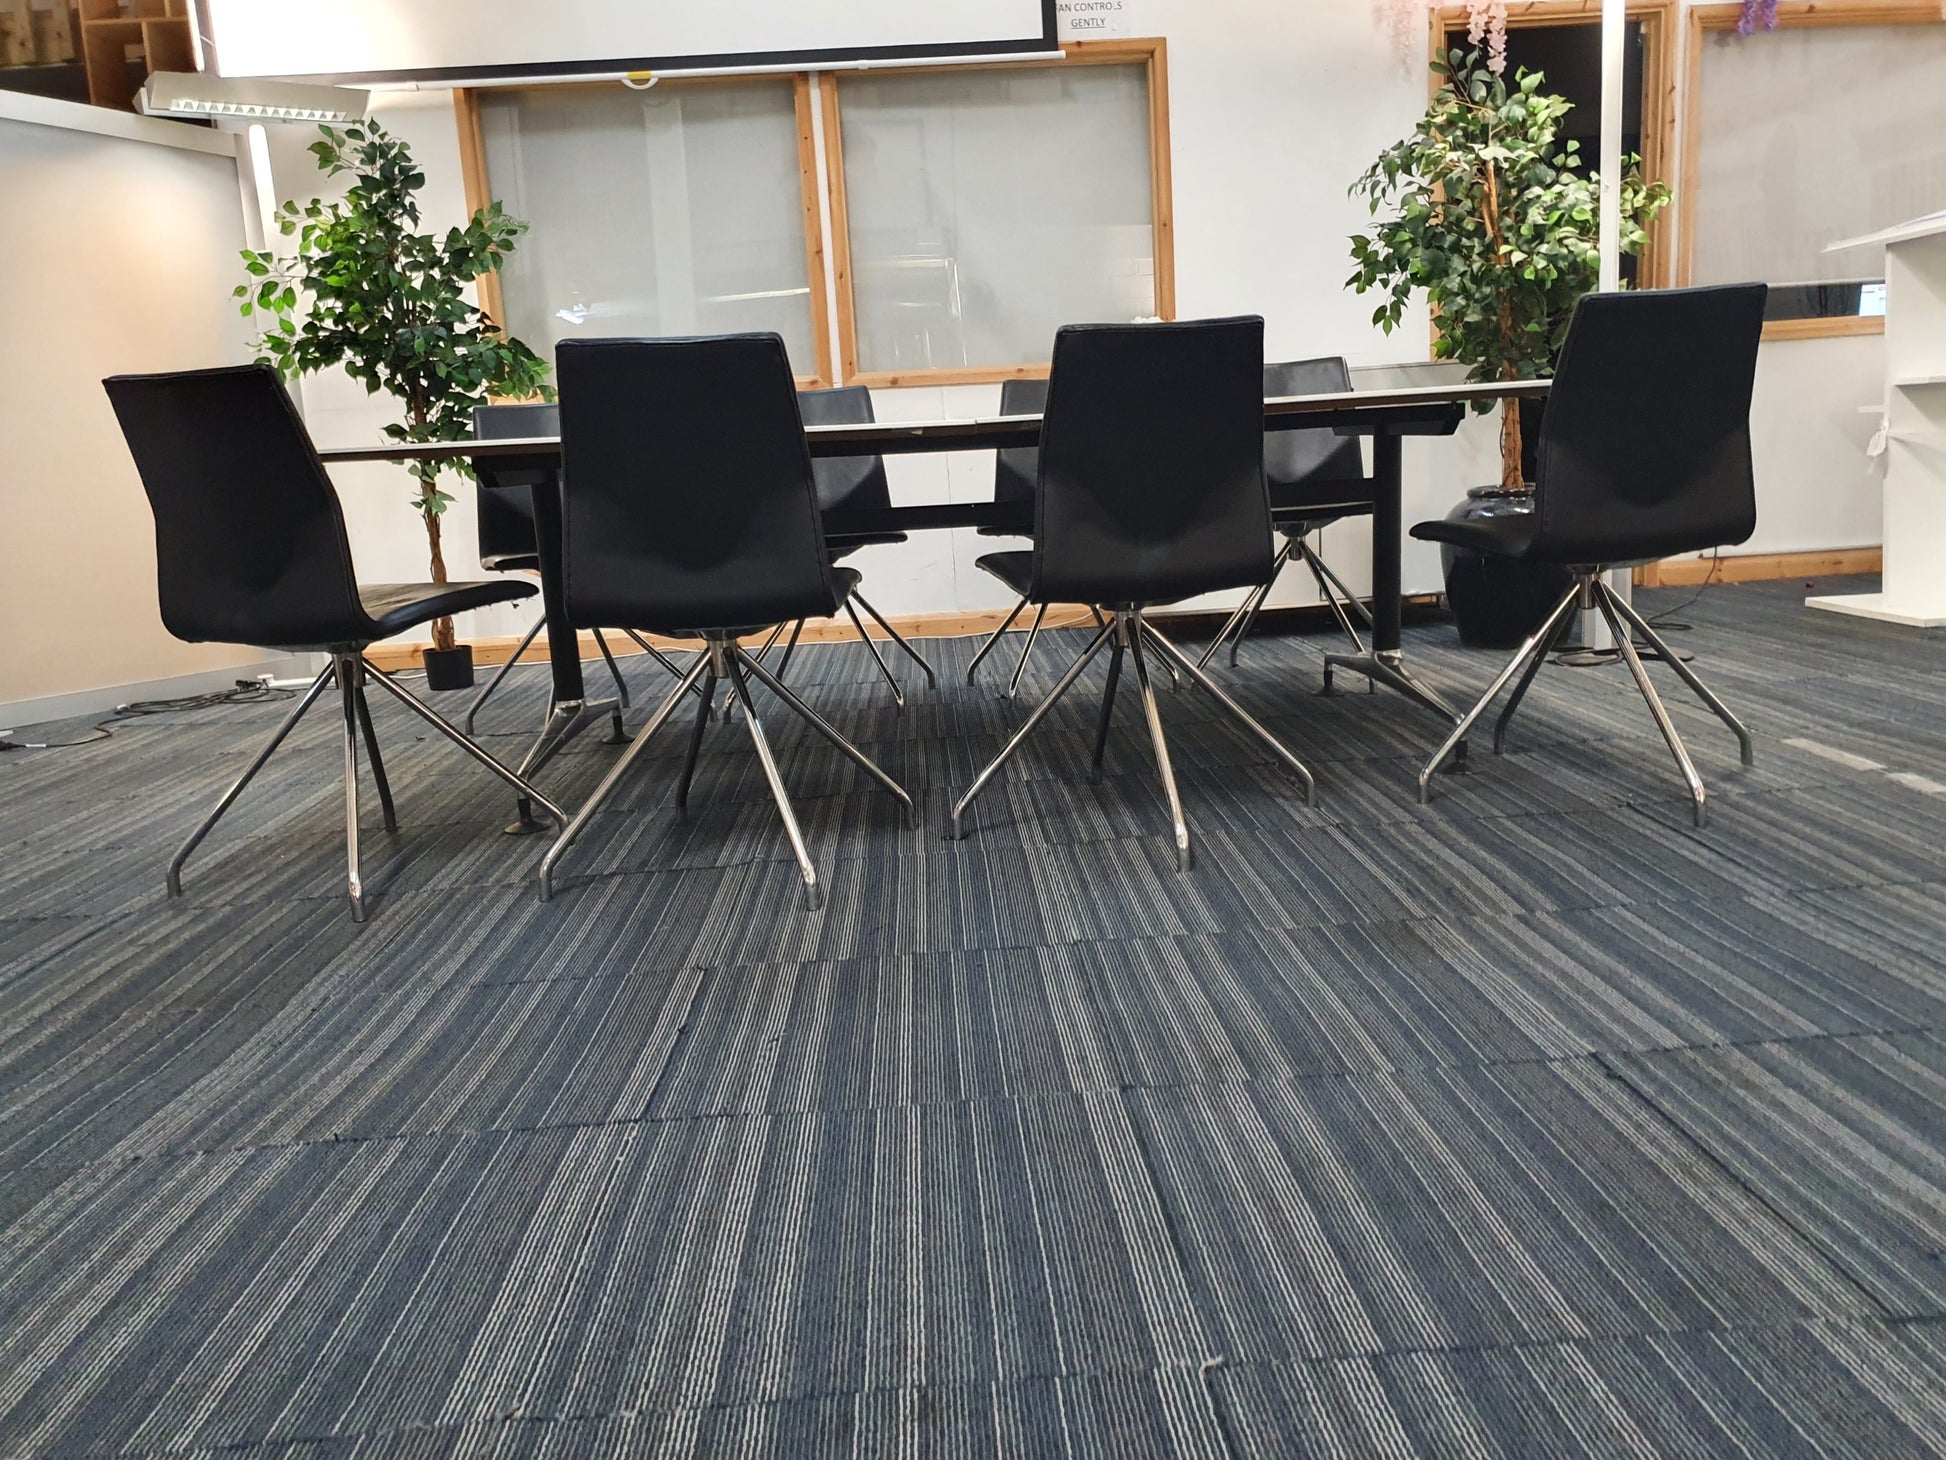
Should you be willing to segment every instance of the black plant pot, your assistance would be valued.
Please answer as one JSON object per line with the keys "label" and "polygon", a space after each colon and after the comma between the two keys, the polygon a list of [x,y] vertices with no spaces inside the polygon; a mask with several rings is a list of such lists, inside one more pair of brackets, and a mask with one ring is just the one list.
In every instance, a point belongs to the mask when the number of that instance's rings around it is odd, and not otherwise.
{"label": "black plant pot", "polygon": [[[1464,645],[1475,648],[1501,649],[1516,647],[1539,626],[1567,589],[1573,575],[1560,566],[1524,564],[1487,556],[1473,550],[1442,543],[1441,554],[1447,598]],[[1531,490],[1496,487],[1475,488],[1446,515],[1450,521],[1493,519],[1533,513],[1535,500]]]}
{"label": "black plant pot", "polygon": [[422,652],[428,690],[445,691],[471,688],[475,684],[472,647],[462,643],[449,650],[428,649]]}

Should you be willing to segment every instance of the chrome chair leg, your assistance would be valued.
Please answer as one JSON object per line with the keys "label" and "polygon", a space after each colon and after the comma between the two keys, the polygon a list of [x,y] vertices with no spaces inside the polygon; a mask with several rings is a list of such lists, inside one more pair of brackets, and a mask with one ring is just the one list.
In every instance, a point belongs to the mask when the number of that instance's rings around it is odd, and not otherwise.
{"label": "chrome chair leg", "polygon": [[475,717],[487,700],[501,684],[527,650],[532,645],[545,624],[545,617],[537,619],[507,659],[503,661],[487,684],[472,701],[462,721],[464,731],[469,735],[473,732]]}
{"label": "chrome chair leg", "polygon": [[338,681],[343,712],[343,742],[347,887],[353,921],[362,924],[366,916],[360,864],[357,745],[359,737],[357,706],[359,690],[359,659],[351,655],[338,655]]}
{"label": "chrome chair leg", "polygon": [[[1205,668],[1220,649],[1231,642],[1233,637],[1240,639],[1266,599],[1283,568],[1290,559],[1292,550],[1288,539],[1274,558],[1269,579],[1244,597],[1196,661],[1197,667]],[[1230,662],[1234,668],[1236,658],[1233,646]]]}
{"label": "chrome chair leg", "polygon": [[759,648],[755,656],[759,660],[764,659],[784,634],[787,624],[779,623],[773,629]]}
{"label": "chrome chair leg", "polygon": [[871,603],[860,594],[853,592],[851,600],[864,608],[866,612],[906,655],[919,665],[925,675],[929,688],[936,688],[936,675],[927,660],[895,629],[890,625]]}
{"label": "chrome chair leg", "polygon": [[1352,613],[1363,623],[1368,631],[1373,628],[1372,613],[1363,600],[1350,589],[1322,556],[1309,548],[1307,543],[1306,552],[1313,561],[1315,569],[1323,575],[1342,597]]}
{"label": "chrome chair leg", "polygon": [[[1311,548],[1307,540],[1300,539],[1298,545],[1299,555],[1311,573],[1321,597],[1329,607],[1352,647],[1353,653],[1362,656],[1365,652],[1365,646],[1326,574],[1322,560]],[[1375,684],[1370,689],[1375,693]]]}
{"label": "chrome chair leg", "polygon": [[168,866],[166,874],[167,896],[173,898],[182,896],[181,871],[188,858],[268,761],[298,723],[317,701],[336,673],[336,659],[317,675],[293,709],[273,733],[244,772],[224,793],[213,808],[180,848]]}
{"label": "chrome chair leg", "polygon": [[618,759],[573,817],[562,821],[559,835],[542,860],[538,874],[540,901],[549,901],[553,893],[552,877],[555,867],[648,745],[654,734],[668,719],[705,672],[716,664],[718,657],[706,651],[687,672],[675,690],[657,709],[643,728],[637,732],[628,750]]}
{"label": "chrome chair leg", "polygon": [[393,801],[375,733],[367,699],[361,682],[356,691],[357,710],[367,755],[370,762],[381,805],[385,831],[394,834],[398,831]]}
{"label": "chrome chair leg", "polygon": [[[1527,691],[1564,633],[1573,622],[1577,610],[1564,612],[1557,609],[1551,631],[1542,635],[1495,723],[1493,738],[1493,753],[1497,756],[1503,753],[1506,732]],[[1588,597],[1585,591],[1577,599],[1577,604],[1586,607],[1582,600]]]}
{"label": "chrome chair leg", "polygon": [[503,765],[479,745],[413,695],[391,676],[366,660],[361,660],[362,671],[445,738],[514,790],[519,799],[524,815],[531,815],[531,807],[536,803],[559,825],[566,819],[561,809],[520,776]]}
{"label": "chrome chair leg", "polygon": [[951,814],[951,835],[955,840],[965,837],[963,817],[969,806],[1072,686],[1105,645],[1116,636],[1113,621],[1099,631],[1090,644],[1062,676],[1046,699],[1034,709],[996,757],[980,774],[954,807]]}
{"label": "chrome chair leg", "polygon": [[1529,636],[1495,678],[1477,703],[1461,717],[1418,775],[1418,799],[1421,805],[1429,802],[1431,778],[1445,761],[1466,739],[1474,724],[1542,642],[1552,643],[1552,636],[1559,619],[1580,600],[1583,592],[1581,582],[1576,582],[1561,599],[1536,631]]}
{"label": "chrome chair leg", "polygon": [[1658,696],[1633,644],[1632,637],[1597,579],[1596,600],[1630,672],[1685,780],[1693,803],[1694,824],[1699,828],[1706,827],[1708,813],[1706,789],[1668,712]]}
{"label": "chrome chair leg", "polygon": [[806,621],[801,619],[794,625],[775,673],[777,679],[781,681],[786,673],[792,657],[798,644]]}
{"label": "chrome chair leg", "polygon": [[621,672],[601,630],[595,629],[592,634],[601,655],[617,688],[619,703],[622,708],[631,708],[631,703],[629,693]]}
{"label": "chrome chair leg", "polygon": [[[1229,643],[1229,665],[1236,668],[1241,644],[1248,636],[1268,598],[1274,586],[1275,578],[1274,573],[1272,580],[1264,584],[1252,596],[1249,602],[1248,611]],[[1281,561],[1277,570],[1281,571]]]}
{"label": "chrome chair leg", "polygon": [[1119,612],[1116,616],[1117,647],[1126,649],[1131,661],[1150,736],[1153,753],[1171,818],[1178,870],[1186,872],[1193,867],[1193,852],[1156,697],[1148,673],[1142,646],[1141,621],[1138,614]]}
{"label": "chrome chair leg", "polygon": [[805,907],[814,912],[823,906],[824,893],[780,773],[763,730],[757,710],[743,673],[744,656],[732,645],[722,655],[734,696],[741,702],[746,727],[799,867],[804,886]]}
{"label": "chrome chair leg", "polygon": [[1037,606],[1036,614],[1006,692],[1006,698],[1012,700],[1016,697],[1018,687],[1045,619],[1048,605],[1043,603]]}
{"label": "chrome chair leg", "polygon": [[1621,614],[1703,702],[1735,735],[1739,743],[1741,763],[1746,767],[1754,765],[1754,744],[1750,732],[1680,656],[1674,652],[1629,601],[1609,588],[1606,583],[1597,580],[1602,594]]}
{"label": "chrome chair leg", "polygon": [[632,629],[622,630],[642,651],[652,657],[671,678],[680,680],[686,672],[685,668],[657,647],[649,642],[638,632]]}
{"label": "chrome chair leg", "polygon": [[1090,780],[1098,782],[1101,777],[1106,747],[1121,674],[1124,651],[1122,638],[1118,633],[1112,645],[1111,655],[1091,760]]}
{"label": "chrome chair leg", "polygon": [[744,667],[825,740],[856,764],[906,806],[909,824],[917,826],[917,805],[903,787],[766,667],[746,657],[741,656]]}
{"label": "chrome chair leg", "polygon": [[1197,667],[1182,650],[1158,631],[1142,616],[1139,621],[1139,631],[1161,651],[1164,660],[1178,663],[1195,684],[1210,693],[1217,703],[1251,734],[1270,750],[1293,774],[1304,789],[1307,804],[1315,806],[1317,802],[1317,787],[1311,772],[1286,746],[1204,671]]}
{"label": "chrome chair leg", "polygon": [[970,686],[975,683],[975,677],[979,666],[1010,628],[1029,603],[1028,597],[1023,595],[1006,618],[983,642],[967,668],[966,683]]}
{"label": "chrome chair leg", "polygon": [[893,693],[897,707],[902,712],[905,706],[905,699],[898,681],[891,671],[876,645],[866,630],[851,601],[847,599],[844,608],[852,621],[859,637],[865,644]]}
{"label": "chrome chair leg", "polygon": [[688,796],[706,727],[712,718],[712,708],[716,684],[716,677],[713,670],[706,673],[703,684],[701,702],[698,707],[684,764],[678,780],[675,798],[679,813],[686,814]]}

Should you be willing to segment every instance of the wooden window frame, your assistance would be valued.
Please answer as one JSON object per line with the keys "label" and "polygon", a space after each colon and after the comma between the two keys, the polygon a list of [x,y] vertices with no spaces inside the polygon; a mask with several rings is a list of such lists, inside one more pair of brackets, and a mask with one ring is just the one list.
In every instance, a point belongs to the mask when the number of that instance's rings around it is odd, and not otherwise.
{"label": "wooden window frame", "polygon": [[[1735,29],[1741,8],[1732,0],[1696,5],[1689,10],[1687,44],[1680,114],[1682,152],[1679,200],[1679,284],[1691,283],[1694,254],[1695,195],[1697,190],[1702,54],[1706,32]],[[1939,0],[1779,0],[1776,10],[1778,28],[1847,28],[1946,23]],[[1768,341],[1884,334],[1884,316],[1836,316],[1765,322],[1762,339]]]}
{"label": "wooden window frame", "polygon": [[[1680,0],[1630,0],[1625,17],[1642,25],[1644,46],[1641,171],[1645,181],[1670,181],[1669,166],[1678,134],[1676,53]],[[1506,7],[1508,28],[1551,26],[1576,23],[1599,24],[1603,0],[1515,0]],[[1638,278],[1644,288],[1668,287],[1676,274],[1674,251],[1666,232],[1669,224],[1667,208],[1650,228],[1648,241],[1639,257]],[[1445,37],[1451,29],[1465,29],[1469,15],[1464,3],[1447,3],[1430,12],[1429,57],[1436,60],[1444,54]],[[1593,171],[1600,159],[1586,157],[1583,162]],[[1438,90],[1437,76],[1429,81],[1429,94]]]}
{"label": "wooden window frame", "polygon": [[[1176,318],[1172,188],[1166,42],[1158,37],[1063,42],[1064,57],[1015,62],[875,68],[870,75],[912,75],[1116,64],[1145,64],[1148,99],[1155,313],[1165,321]],[[840,366],[844,383],[884,388],[1003,382],[1012,379],[1046,379],[1050,363],[862,372],[858,367],[851,256],[843,163],[839,74],[825,73],[821,87],[825,157],[832,236]]]}
{"label": "wooden window frame", "polygon": [[[793,92],[809,299],[816,368],[815,374],[795,376],[798,389],[824,388],[833,381],[832,343],[826,293],[824,249],[815,153],[814,115],[808,73],[679,78],[656,83],[680,89],[751,82],[792,86]],[[488,205],[493,196],[488,176],[477,89],[458,89],[453,93],[466,204],[469,213]],[[477,280],[479,305],[497,327],[505,317],[500,275],[496,271]],[[611,82],[544,83],[551,91],[556,85],[589,89],[620,84]],[[508,87],[495,90],[536,90],[540,87]]]}

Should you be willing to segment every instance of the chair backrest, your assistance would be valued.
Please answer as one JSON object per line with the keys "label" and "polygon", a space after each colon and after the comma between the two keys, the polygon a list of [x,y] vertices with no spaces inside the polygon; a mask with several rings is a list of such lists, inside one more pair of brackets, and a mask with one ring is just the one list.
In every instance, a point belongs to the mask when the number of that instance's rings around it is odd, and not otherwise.
{"label": "chair backrest", "polygon": [[[499,467],[482,461],[476,491],[478,546],[482,567],[493,572],[509,559],[533,557],[537,551],[532,491],[538,489],[559,490],[559,472]],[[559,436],[559,407],[551,403],[482,404],[473,410],[475,437],[483,440]]]}
{"label": "chair backrest", "polygon": [[1265,582],[1271,571],[1270,520],[1263,470],[1264,441],[1261,384],[1263,320],[1253,317],[1174,323],[1067,326],[1057,333],[1040,447],[1033,590],[1035,601],[1104,604],[1167,602],[1210,590]]}
{"label": "chair backrest", "polygon": [[1767,290],[1762,283],[1590,295],[1577,302],[1545,409],[1537,451],[1537,556],[1572,563],[1625,563],[1742,542],[1754,532],[1756,515],[1749,417]]}
{"label": "chair backrest", "polygon": [[[1265,469],[1272,510],[1287,513],[1311,505],[1337,505],[1351,500],[1370,500],[1370,492],[1362,487],[1365,477],[1360,438],[1341,436],[1329,428],[1302,428],[1265,432]],[[1264,397],[1342,393],[1351,390],[1350,372],[1342,356],[1265,364],[1261,373]]]}
{"label": "chair backrest", "polygon": [[[1017,447],[996,451],[994,499],[997,503],[1031,503],[1035,495],[1039,464],[1039,447]],[[1045,409],[1048,392],[1048,381],[1040,379],[1010,379],[1002,382],[998,414],[1003,416],[1041,413]]]}
{"label": "chair backrest", "polygon": [[[820,457],[812,460],[820,510],[885,508],[891,505],[889,482],[881,455],[846,457]],[[805,426],[873,423],[874,417],[870,390],[862,385],[798,392],[799,411]]]}
{"label": "chair backrest", "polygon": [[712,337],[565,341],[556,348],[564,474],[565,588],[568,613],[576,626],[685,630],[763,625],[835,613],[839,601],[828,567],[812,470],[784,344],[775,332]]}
{"label": "chair backrest", "polygon": [[207,370],[113,377],[103,382],[147,494],[155,520],[160,610],[165,627],[178,638],[296,649],[358,640],[369,628],[359,598],[340,503],[282,383],[268,366],[248,365]]}

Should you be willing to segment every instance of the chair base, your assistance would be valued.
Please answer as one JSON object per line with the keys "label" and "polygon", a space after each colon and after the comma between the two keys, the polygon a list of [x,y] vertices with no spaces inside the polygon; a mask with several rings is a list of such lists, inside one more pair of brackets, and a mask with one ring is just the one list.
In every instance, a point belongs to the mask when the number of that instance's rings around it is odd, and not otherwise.
{"label": "chair base", "polygon": [[950,833],[956,840],[965,837],[964,815],[975,799],[1019,749],[1104,648],[1112,651],[1091,764],[1091,778],[1100,774],[1124,658],[1129,661],[1137,681],[1155,761],[1169,808],[1178,868],[1187,871],[1193,864],[1193,848],[1174,774],[1157,698],[1150,678],[1145,646],[1210,694],[1229,715],[1265,746],[1293,773],[1305,790],[1307,804],[1316,805],[1316,780],[1297,757],[1183,653],[1148,622],[1142,609],[1116,609],[1087,647],[953,808]]}
{"label": "chair base", "polygon": [[553,896],[553,873],[564,855],[620,783],[655,734],[701,681],[698,709],[676,795],[679,810],[686,812],[689,789],[718,680],[729,682],[731,699],[741,703],[744,721],[789,840],[803,880],[806,906],[813,911],[821,906],[824,894],[751,695],[746,675],[758,679],[792,711],[899,800],[906,808],[908,823],[916,825],[918,811],[909,793],[791,690],[756,657],[727,635],[708,636],[705,647],[676,689],[635,736],[633,743],[562,830],[543,860],[539,872],[540,899],[545,903]]}
{"label": "chair base", "polygon": [[1366,649],[1351,619],[1354,613],[1369,631],[1372,626],[1371,613],[1310,544],[1308,533],[1288,535],[1274,562],[1269,580],[1244,598],[1196,662],[1206,668],[1211,658],[1227,643],[1230,667],[1236,667],[1241,644],[1248,636],[1286,564],[1300,560],[1308,568],[1324,602],[1329,606],[1350,644],[1353,656],[1365,656]]}
{"label": "chair base", "polygon": [[165,877],[168,896],[182,896],[181,872],[185,862],[333,681],[338,684],[342,703],[348,895],[353,921],[364,922],[367,911],[361,870],[358,794],[358,748],[363,742],[380,800],[385,831],[397,832],[396,813],[365,694],[367,676],[517,791],[524,820],[531,820],[533,805],[538,804],[560,825],[564,814],[516,773],[508,770],[471,739],[356,652],[339,652],[311,683],[290,715],[282,722],[240,778],[232,784],[171,860]]}
{"label": "chair base", "polygon": [[[855,611],[860,606],[884,632],[924,673],[929,688],[936,688],[936,675],[929,662],[860,594],[853,590],[843,607],[892,692],[896,707],[902,712],[906,704],[903,688]],[[806,622],[801,619],[792,624],[776,626],[758,651],[755,660],[763,663],[788,626],[790,634],[775,675],[781,680],[795,651]]]}
{"label": "chair base", "polygon": [[1577,570],[1574,584],[1494,679],[1481,699],[1464,715],[1418,776],[1418,800],[1423,804],[1429,800],[1431,778],[1449,756],[1462,747],[1472,727],[1509,682],[1518,679],[1494,726],[1493,753],[1502,754],[1508,725],[1557,640],[1573,625],[1577,611],[1599,611],[1607,622],[1622,657],[1680,771],[1691,797],[1695,826],[1704,828],[1708,820],[1708,792],[1667,710],[1647,674],[1630,631],[1631,627],[1660,659],[1669,665],[1698,698],[1737,736],[1742,765],[1754,765],[1754,745],[1749,731],[1674,649],[1670,648],[1631,603],[1609,587],[1600,570]]}

